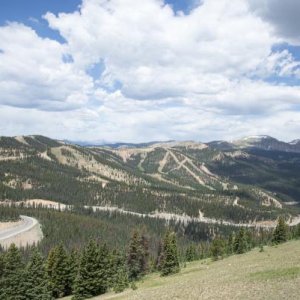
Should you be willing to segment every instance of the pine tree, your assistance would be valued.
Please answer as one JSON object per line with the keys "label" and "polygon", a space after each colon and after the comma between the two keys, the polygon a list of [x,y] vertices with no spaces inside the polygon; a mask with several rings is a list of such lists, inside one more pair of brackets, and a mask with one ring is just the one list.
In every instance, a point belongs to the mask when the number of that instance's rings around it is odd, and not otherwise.
{"label": "pine tree", "polygon": [[16,244],[11,244],[7,251],[3,257],[3,263],[2,276],[0,280],[0,299],[13,300],[21,300],[26,299],[24,295],[25,293],[25,287],[24,280],[25,278],[24,265],[21,258],[21,254],[19,250],[15,245]]}
{"label": "pine tree", "polygon": [[123,292],[129,285],[128,275],[125,266],[120,266],[117,271],[114,284],[113,289],[116,293]]}
{"label": "pine tree", "polygon": [[145,274],[148,269],[148,260],[149,256],[148,247],[148,242],[145,236],[140,236],[139,232],[138,231],[134,231],[131,238],[129,245],[128,253],[127,258],[127,263],[129,275],[129,279],[132,281],[138,279]]}
{"label": "pine tree", "polygon": [[180,271],[179,263],[177,246],[176,237],[175,233],[168,231],[167,231],[166,235],[165,235],[163,243],[163,247],[161,257],[161,276],[165,276],[176,273]]}
{"label": "pine tree", "polygon": [[141,271],[142,275],[144,275],[148,272],[149,268],[149,242],[147,238],[144,234],[142,234],[140,239],[141,247]]}
{"label": "pine tree", "polygon": [[300,224],[298,224],[296,228],[296,235],[295,233],[296,237],[296,238],[300,238]]}
{"label": "pine tree", "polygon": [[274,244],[278,244],[287,241],[288,237],[288,226],[287,226],[283,217],[279,217],[278,223],[273,233],[272,241]]}
{"label": "pine tree", "polygon": [[53,297],[57,298],[69,295],[71,291],[69,285],[71,275],[69,266],[68,257],[66,251],[62,245],[58,245],[50,250],[47,260],[46,265],[47,274],[49,279],[50,287]]}
{"label": "pine tree", "polygon": [[119,270],[123,268],[126,272],[127,278],[128,280],[128,274],[125,264],[126,266],[126,260],[123,254],[122,256],[117,250],[114,250],[110,255],[109,262],[110,260],[110,265],[108,269],[109,271],[109,278],[110,280],[108,286],[110,288],[114,288],[117,281],[119,280],[118,277]]}
{"label": "pine tree", "polygon": [[82,254],[78,272],[74,287],[74,295],[73,299],[84,299],[99,295],[104,293],[108,290],[109,280],[108,276],[109,272],[108,268],[109,264],[109,254],[108,250],[106,246],[100,248],[95,241],[90,241],[84,250]]}
{"label": "pine tree", "polygon": [[234,237],[233,233],[230,233],[229,238],[228,236],[226,251],[228,255],[231,255],[234,251]]}
{"label": "pine tree", "polygon": [[239,232],[235,239],[234,246],[234,252],[238,254],[240,254],[245,253],[248,249],[247,239],[246,232],[243,226],[239,231]]}
{"label": "pine tree", "polygon": [[51,300],[52,298],[45,267],[43,258],[39,252],[35,249],[34,249],[30,260],[26,268],[26,275],[25,288],[26,286],[25,295],[26,299],[31,300]]}
{"label": "pine tree", "polygon": [[222,259],[225,251],[225,243],[223,239],[217,237],[212,241],[211,248],[211,253],[214,260],[218,260],[220,256]]}
{"label": "pine tree", "polygon": [[79,265],[79,261],[80,257],[78,252],[74,249],[73,249],[69,255],[68,258],[68,262],[69,274],[67,284],[67,288],[68,294],[72,294],[74,289],[75,281],[77,276]]}
{"label": "pine tree", "polygon": [[187,262],[189,262],[193,261],[197,258],[196,249],[195,245],[194,244],[190,244],[192,245],[189,245],[187,249],[186,248],[185,258]]}
{"label": "pine tree", "polygon": [[98,287],[96,292],[98,296],[99,295],[105,293],[108,289],[111,283],[111,276],[114,274],[111,274],[110,269],[112,267],[111,262],[111,256],[109,252],[109,250],[106,244],[102,245],[99,250],[98,265],[98,283],[97,285]]}
{"label": "pine tree", "polygon": [[0,253],[0,281],[4,273],[5,262],[4,259],[4,254]]}

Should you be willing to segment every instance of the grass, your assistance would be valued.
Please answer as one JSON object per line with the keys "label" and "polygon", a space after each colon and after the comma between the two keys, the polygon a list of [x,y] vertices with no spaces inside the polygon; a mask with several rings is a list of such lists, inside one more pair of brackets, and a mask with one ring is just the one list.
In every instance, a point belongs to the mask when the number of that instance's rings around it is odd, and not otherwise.
{"label": "grass", "polygon": [[292,267],[288,268],[274,269],[258,272],[249,274],[251,275],[249,276],[256,280],[260,280],[277,279],[284,279],[289,278],[294,279],[298,277],[300,277],[300,267]]}
{"label": "grass", "polygon": [[134,291],[129,289],[119,294],[109,293],[92,299],[99,300],[113,299],[117,300],[126,299],[134,300],[181,299],[288,299],[300,299],[300,241],[291,241],[277,247],[265,247],[263,252],[259,252],[259,249],[255,249],[248,253],[241,255],[235,255],[216,262],[209,260],[199,261],[187,264],[187,267],[182,269],[180,273],[167,277],[162,278],[157,274],[152,274],[145,277],[144,281],[138,283],[138,289]]}
{"label": "grass", "polygon": [[[143,281],[139,282],[137,290],[128,289],[122,293],[116,294],[112,292],[92,299],[97,300],[167,300],[171,299],[198,300],[202,299],[223,300],[228,299],[232,300],[237,299],[247,300],[248,299],[265,300],[287,299],[291,300],[300,299],[300,240],[296,241],[295,240],[275,247],[264,247],[263,253],[257,248],[243,255],[236,255],[214,262],[208,259],[187,264],[186,268],[183,268],[180,273],[166,277],[160,277],[159,274],[151,274],[145,277]],[[72,299],[68,297],[63,300]]]}

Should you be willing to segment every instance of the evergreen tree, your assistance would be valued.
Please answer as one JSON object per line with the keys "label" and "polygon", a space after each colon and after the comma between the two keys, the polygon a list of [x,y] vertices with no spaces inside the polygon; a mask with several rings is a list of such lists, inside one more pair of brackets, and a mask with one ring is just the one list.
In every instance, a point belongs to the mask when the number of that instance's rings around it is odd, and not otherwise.
{"label": "evergreen tree", "polygon": [[225,252],[225,243],[223,239],[217,237],[212,241],[211,248],[211,253],[214,260],[218,260],[220,256],[222,259]]}
{"label": "evergreen tree", "polygon": [[247,250],[249,250],[253,248],[255,244],[254,241],[253,236],[250,230],[248,230],[250,229],[246,230],[246,238],[247,246]]}
{"label": "evergreen tree", "polygon": [[176,237],[175,233],[168,231],[167,231],[166,235],[165,235],[163,243],[163,247],[161,257],[161,276],[165,276],[179,272],[180,269],[179,264],[178,254],[177,247]]}
{"label": "evergreen tree", "polygon": [[296,238],[300,238],[300,224],[298,224],[296,228],[296,235],[295,233],[296,237]]}
{"label": "evergreen tree", "polygon": [[124,269],[126,272],[127,278],[128,280],[128,274],[125,264],[126,266],[126,261],[124,255],[122,255],[116,250],[114,250],[110,255],[110,265],[108,269],[109,271],[109,277],[110,279],[108,287],[110,288],[114,288],[116,283],[119,279],[118,277],[120,275],[118,274],[120,269]]}
{"label": "evergreen tree", "polygon": [[70,284],[70,277],[71,277],[68,258],[66,251],[61,244],[50,250],[47,260],[46,265],[47,274],[49,278],[50,288],[52,292],[53,297],[57,298],[69,295],[71,292],[69,284]]}
{"label": "evergreen tree", "polygon": [[187,262],[190,262],[196,260],[197,256],[196,252],[196,248],[194,244],[190,244],[192,245],[189,245],[187,249],[186,248],[185,258]]}
{"label": "evergreen tree", "polygon": [[24,280],[25,278],[24,265],[21,258],[21,254],[19,250],[15,245],[16,244],[11,244],[7,251],[3,257],[2,268],[2,275],[0,281],[0,299],[11,300],[21,300],[26,299],[24,295],[25,295],[25,287]]}
{"label": "evergreen tree", "polygon": [[26,286],[25,294],[25,298],[29,300],[48,300],[52,299],[51,293],[48,282],[48,278],[46,272],[44,261],[40,253],[35,249],[34,249],[30,260],[26,268],[26,275],[25,288]]}
{"label": "evergreen tree", "polygon": [[287,226],[283,217],[279,217],[278,223],[273,233],[272,241],[274,244],[278,244],[287,241],[288,237],[288,226]]}
{"label": "evergreen tree", "polygon": [[234,246],[234,252],[238,254],[240,254],[245,253],[248,249],[247,239],[246,232],[244,227],[241,227],[241,228],[238,233],[235,239]]}
{"label": "evergreen tree", "polygon": [[74,291],[74,295],[73,299],[84,299],[88,298],[105,293],[107,291],[109,282],[108,273],[109,275],[107,268],[109,259],[108,254],[108,250],[106,246],[99,248],[95,241],[90,241],[88,245],[85,248],[82,254],[78,272],[75,282]]}
{"label": "evergreen tree", "polygon": [[4,258],[4,254],[0,253],[0,281],[4,273],[5,262]]}
{"label": "evergreen tree", "polygon": [[120,266],[117,271],[113,288],[113,290],[117,293],[124,291],[129,285],[128,275],[125,266]]}
{"label": "evergreen tree", "polygon": [[141,273],[144,275],[148,272],[149,268],[149,243],[148,238],[144,235],[146,234],[142,234],[141,237],[140,241],[141,245]]}
{"label": "evergreen tree", "polygon": [[228,236],[226,251],[228,255],[231,255],[234,251],[234,237],[233,233],[230,233],[229,238]]}
{"label": "evergreen tree", "polygon": [[110,268],[112,267],[111,260],[111,256],[108,248],[106,244],[102,245],[99,250],[98,265],[98,283],[97,285],[98,287],[96,291],[97,295],[99,295],[105,293],[110,285],[111,285],[111,276],[112,276]]}
{"label": "evergreen tree", "polygon": [[132,281],[138,279],[145,274],[148,268],[148,259],[149,255],[148,248],[148,242],[145,236],[140,236],[139,232],[138,231],[134,231],[131,238],[129,245],[128,253],[127,258],[127,263],[129,275],[129,279]]}
{"label": "evergreen tree", "polygon": [[68,257],[68,262],[69,274],[67,284],[68,295],[69,294],[73,293],[75,281],[77,276],[79,266],[79,262],[80,258],[79,253],[74,249],[73,249]]}

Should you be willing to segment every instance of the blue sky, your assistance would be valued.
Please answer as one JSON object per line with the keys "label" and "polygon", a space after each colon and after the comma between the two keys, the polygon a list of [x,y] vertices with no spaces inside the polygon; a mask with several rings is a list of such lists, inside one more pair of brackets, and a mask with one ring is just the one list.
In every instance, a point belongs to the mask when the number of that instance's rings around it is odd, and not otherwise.
{"label": "blue sky", "polygon": [[40,19],[48,10],[54,13],[67,12],[65,13],[72,12],[81,4],[80,0],[44,0],[28,0],[24,1],[20,0],[1,0],[1,6],[0,15],[1,25],[7,21],[13,21],[26,22],[29,18],[33,18]]}
{"label": "blue sky", "polygon": [[[20,22],[32,27],[42,36],[57,39],[55,40],[63,41],[58,33],[50,29],[45,21],[42,17],[45,14],[50,11],[55,14],[62,13],[71,13],[78,9],[81,3],[81,0],[33,0],[1,0],[0,21],[0,25],[4,25],[8,22]],[[181,11],[188,14],[195,6],[198,0],[166,0],[165,3],[171,5],[174,10],[174,12]]]}
{"label": "blue sky", "polygon": [[1,0],[0,17],[0,135],[44,134],[56,138],[64,138],[76,140],[114,142],[119,141],[138,142],[154,140],[195,140],[234,139],[245,135],[268,134],[287,141],[300,137],[300,33],[300,3],[296,0],[191,0],[187,1],[175,0],[145,0],[140,2],[132,0],[50,0]]}
{"label": "blue sky", "polygon": [[47,26],[47,22],[41,17],[49,11],[50,11],[56,14],[64,12],[69,13],[77,10],[79,5],[82,4],[80,0],[37,0],[1,0],[0,21],[0,25],[4,25],[8,22],[20,22],[32,27],[42,36],[52,38],[60,41],[64,41],[61,37],[58,32],[52,30]]}

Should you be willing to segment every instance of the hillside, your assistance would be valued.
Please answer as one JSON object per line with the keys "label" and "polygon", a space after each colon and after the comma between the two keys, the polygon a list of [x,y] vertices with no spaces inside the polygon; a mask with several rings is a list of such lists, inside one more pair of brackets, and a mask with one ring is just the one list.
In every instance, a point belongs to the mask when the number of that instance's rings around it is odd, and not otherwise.
{"label": "hillside", "polygon": [[299,299],[300,271],[300,240],[286,243],[277,247],[266,247],[263,253],[256,248],[250,252],[242,255],[235,255],[216,262],[206,260],[190,263],[178,274],[169,277],[163,278],[156,274],[152,274],[146,277],[144,281],[138,284],[138,289],[134,291],[129,289],[121,294],[108,294],[100,297],[92,298],[96,300],[115,299],[145,299],[149,300],[154,299],[262,299]]}
{"label": "hillside", "polygon": [[0,199],[5,202],[10,201],[18,202],[33,199],[49,200],[69,205],[90,206],[102,210],[116,210],[137,215],[153,215],[167,220],[171,218],[183,221],[184,223],[195,222],[235,225],[241,223],[250,224],[259,226],[261,221],[275,221],[279,214],[284,214],[291,219],[299,214],[300,184],[300,154],[296,152],[265,150],[254,148],[218,150],[214,145],[194,142],[165,142],[141,144],[136,147],[123,145],[118,147],[94,146],[85,147],[54,140],[41,136],[0,137]]}

